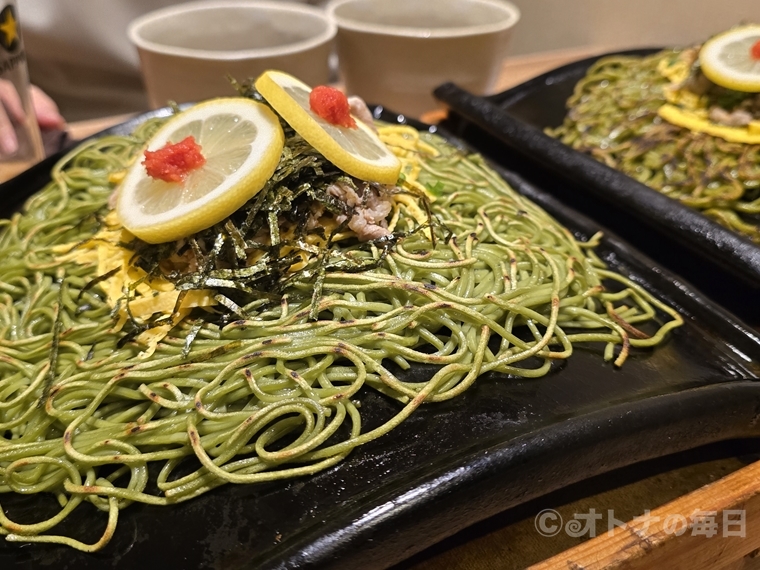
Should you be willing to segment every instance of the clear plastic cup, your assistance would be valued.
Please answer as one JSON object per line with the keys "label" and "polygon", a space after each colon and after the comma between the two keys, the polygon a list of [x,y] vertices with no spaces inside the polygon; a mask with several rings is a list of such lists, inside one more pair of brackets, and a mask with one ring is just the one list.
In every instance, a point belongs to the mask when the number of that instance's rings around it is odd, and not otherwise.
{"label": "clear plastic cup", "polygon": [[43,159],[45,154],[40,131],[33,107],[26,58],[15,0],[6,0],[0,12],[0,101],[3,105],[0,109],[0,163],[5,172],[12,175]]}

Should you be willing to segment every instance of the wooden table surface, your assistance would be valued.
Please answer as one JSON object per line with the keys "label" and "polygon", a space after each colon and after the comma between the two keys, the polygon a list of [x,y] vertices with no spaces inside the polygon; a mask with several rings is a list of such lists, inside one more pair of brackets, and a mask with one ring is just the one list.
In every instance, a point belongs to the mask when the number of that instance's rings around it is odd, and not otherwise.
{"label": "wooden table surface", "polygon": [[[692,569],[701,568],[734,570],[760,568],[760,462],[750,462],[730,447],[725,451],[714,445],[711,450],[690,452],[679,458],[654,461],[638,470],[629,470],[583,483],[476,525],[399,565],[396,570],[508,570],[528,567],[532,570]],[[504,64],[494,91],[499,92],[563,64],[607,51],[599,46],[509,58]],[[597,537],[569,536],[565,531],[546,537],[537,528],[537,514],[549,508],[566,522],[577,514],[606,513],[596,528]],[[69,124],[70,137],[79,139],[125,120],[129,114]],[[20,165],[0,165],[0,181],[7,179],[19,170]],[[608,533],[610,514],[614,515],[615,527]],[[434,120],[440,113],[432,112],[425,118]]]}

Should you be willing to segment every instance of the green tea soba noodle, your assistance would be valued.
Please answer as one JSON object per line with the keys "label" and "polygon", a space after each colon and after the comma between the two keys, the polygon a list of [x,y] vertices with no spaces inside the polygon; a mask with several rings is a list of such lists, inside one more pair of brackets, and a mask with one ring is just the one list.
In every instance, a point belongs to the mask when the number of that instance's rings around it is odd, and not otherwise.
{"label": "green tea soba noodle", "polygon": [[[135,502],[166,506],[196,497],[226,483],[253,483],[305,476],[337,464],[358,446],[387,434],[421,405],[454,398],[487,372],[532,379],[550,373],[554,361],[569,358],[579,344],[604,343],[605,358],[621,366],[631,349],[657,346],[682,319],[641,287],[607,268],[594,253],[599,237],[581,243],[541,209],[514,191],[478,157],[463,153],[436,136],[396,127],[381,129],[382,137],[405,161],[403,184],[431,189],[430,223],[421,223],[403,203],[392,212],[395,240],[358,241],[349,237],[333,246],[337,261],[319,271],[282,274],[278,296],[264,295],[244,304],[231,292],[215,307],[198,308],[159,341],[150,355],[127,329],[115,330],[115,308],[108,303],[96,268],[61,254],[62,244],[77,252],[102,230],[110,196],[123,169],[137,157],[157,123],[148,121],[131,136],[111,136],[83,144],[53,169],[52,182],[28,201],[22,212],[1,223],[0,246],[0,504],[4,493],[53,493],[62,508],[57,515],[34,524],[21,524],[0,507],[0,532],[11,542],[57,542],[90,552],[103,547],[115,531],[120,510]],[[103,511],[103,537],[93,545],[56,534],[55,527],[83,502]],[[361,402],[366,391],[377,391],[397,402],[396,415],[385,424],[367,431],[363,426]],[[438,366],[426,381],[411,381],[403,372],[419,363]],[[302,144],[290,133],[292,147]],[[128,307],[131,284],[123,297]],[[285,192],[275,184],[268,192]]]}
{"label": "green tea soba noodle", "polygon": [[[693,50],[667,50],[643,57],[629,56],[614,56],[602,58],[591,66],[586,75],[577,85],[567,104],[569,110],[562,125],[547,132],[574,148],[591,156],[678,201],[701,212],[725,226],[760,244],[760,143],[733,142],[706,132],[699,132],[670,123],[657,113],[679,93],[695,96],[688,106],[703,112],[715,126],[730,125],[740,113],[751,122],[760,119],[760,94],[733,91],[710,83],[701,75]],[[683,76],[675,78],[667,70],[679,65],[683,67]]]}

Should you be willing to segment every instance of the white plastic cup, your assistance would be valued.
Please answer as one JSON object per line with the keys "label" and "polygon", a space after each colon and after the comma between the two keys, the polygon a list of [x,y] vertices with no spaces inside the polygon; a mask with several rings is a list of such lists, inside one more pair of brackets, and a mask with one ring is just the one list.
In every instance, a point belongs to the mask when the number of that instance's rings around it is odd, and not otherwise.
{"label": "white plastic cup", "polygon": [[491,89],[498,77],[512,31],[520,16],[518,8],[505,0],[332,0],[326,8],[338,26],[337,47],[339,66],[347,93],[360,96],[370,103],[380,104],[393,111],[416,117],[438,107],[431,91],[449,80],[476,94],[485,94]]}
{"label": "white plastic cup", "polygon": [[290,73],[311,85],[326,84],[330,78],[329,59],[336,30],[335,26],[322,9],[285,2],[213,0],[187,3],[155,11],[136,19],[129,25],[128,34],[138,50],[143,78],[151,108],[161,108],[171,101],[178,103],[195,102],[212,97],[235,95],[229,77],[241,82],[256,77],[265,70],[277,69]]}

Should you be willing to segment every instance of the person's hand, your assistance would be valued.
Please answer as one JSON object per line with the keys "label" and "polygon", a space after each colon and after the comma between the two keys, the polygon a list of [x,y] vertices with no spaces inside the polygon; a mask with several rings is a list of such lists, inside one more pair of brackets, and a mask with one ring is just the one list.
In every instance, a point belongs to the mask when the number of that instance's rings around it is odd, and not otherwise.
{"label": "person's hand", "polygon": [[[0,155],[13,155],[18,149],[18,142],[13,123],[23,123],[26,119],[22,103],[15,86],[7,80],[0,80],[0,132]],[[32,85],[30,95],[39,126],[42,130],[55,129],[62,130],[66,125],[65,120],[60,113],[56,104],[49,96],[36,86]]]}

